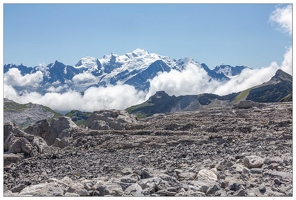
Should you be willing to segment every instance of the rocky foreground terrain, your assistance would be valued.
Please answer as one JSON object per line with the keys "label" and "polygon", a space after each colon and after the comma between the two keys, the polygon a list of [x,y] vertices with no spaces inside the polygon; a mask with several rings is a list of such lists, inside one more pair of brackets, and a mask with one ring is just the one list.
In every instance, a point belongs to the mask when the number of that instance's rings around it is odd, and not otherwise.
{"label": "rocky foreground terrain", "polygon": [[246,105],[209,108],[196,111],[154,115],[145,119],[137,120],[123,111],[104,111],[94,112],[88,119],[84,128],[75,126],[69,118],[65,117],[49,123],[45,120],[38,122],[23,131],[19,130],[13,123],[4,124],[4,196],[292,196],[292,102],[288,103],[268,103],[251,106]]}

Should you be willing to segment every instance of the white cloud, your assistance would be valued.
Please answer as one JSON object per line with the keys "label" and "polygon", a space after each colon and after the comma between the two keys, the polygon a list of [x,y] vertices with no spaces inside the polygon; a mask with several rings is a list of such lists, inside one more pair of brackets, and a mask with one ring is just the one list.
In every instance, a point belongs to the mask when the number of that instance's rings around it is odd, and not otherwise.
{"label": "white cloud", "polygon": [[226,83],[221,85],[214,90],[213,93],[220,95],[224,95],[229,94],[235,92],[239,92],[257,85],[259,85],[265,82],[269,81],[272,76],[275,75],[276,70],[279,69],[279,68],[275,62],[274,62],[268,67],[267,67],[259,69],[245,69],[238,75],[234,77],[229,81]]}
{"label": "white cloud", "polygon": [[287,51],[284,55],[284,59],[281,65],[281,69],[287,73],[290,73],[288,74],[292,75],[292,68],[293,66],[292,55],[293,57],[292,52],[292,47],[293,46],[289,47]]}
{"label": "white cloud", "polygon": [[83,72],[83,73],[75,75],[72,79],[72,81],[76,83],[87,82],[91,82],[96,81],[96,77],[92,75],[93,74],[87,72]]}
{"label": "white cloud", "polygon": [[114,85],[116,86],[101,87],[95,88],[97,87],[92,87],[88,89],[84,92],[83,100],[84,104],[86,110],[94,110],[111,108],[118,109],[124,109],[130,106],[141,103],[145,100],[145,93],[142,91],[137,91],[133,86],[127,85]]}
{"label": "white cloud", "polygon": [[28,74],[22,76],[20,71],[16,68],[10,68],[9,71],[4,74],[4,83],[8,85],[17,86],[25,86],[29,85],[32,86],[36,86],[43,80],[43,76],[42,72],[38,71],[36,73]]}
{"label": "white cloud", "polygon": [[146,100],[150,96],[154,94],[158,91],[163,90],[170,95],[179,95],[198,94],[206,92],[210,92],[213,85],[217,83],[214,81],[209,82],[210,77],[209,77],[204,69],[189,62],[183,71],[172,70],[169,72],[164,72],[159,74],[150,81],[150,86],[148,94],[147,93]]}
{"label": "white cloud", "polygon": [[290,35],[292,35],[292,5],[289,5],[285,7],[277,7],[271,14],[269,18],[270,22],[274,23],[274,22],[278,24],[280,30],[289,34]]}
{"label": "white cloud", "polygon": [[42,95],[36,92],[27,93],[23,93],[21,96],[15,91],[13,87],[9,85],[5,85],[4,97],[10,99],[19,103],[26,103],[30,102],[47,106],[57,111],[67,111],[71,110],[76,109],[83,111],[93,111],[103,109],[124,109],[130,106],[141,103],[145,100],[145,96],[144,92],[136,90],[133,86],[125,85],[120,85],[95,88],[97,87],[92,87],[86,90],[83,95],[76,91],[69,91],[62,93],[52,92]]}
{"label": "white cloud", "polygon": [[58,80],[54,82],[53,81],[52,85],[58,85],[62,83]]}
{"label": "white cloud", "polygon": [[49,92],[60,92],[65,88],[63,86],[53,87],[55,86],[51,86],[46,90]]}
{"label": "white cloud", "polygon": [[278,69],[281,69],[287,73],[291,74],[292,76],[292,47],[290,47],[284,55],[284,58],[280,66],[275,62],[272,62],[268,67],[264,67],[260,69],[246,69],[242,71],[239,75],[233,78],[228,82],[224,84],[221,85],[212,92],[221,95],[230,94],[230,93],[242,91],[249,88],[254,86],[259,85],[270,80],[275,74]]}
{"label": "white cloud", "polygon": [[3,92],[4,98],[7,98],[13,100],[11,99],[16,99],[20,97],[18,95],[14,88],[10,85],[6,85],[4,82],[3,87],[4,91]]}

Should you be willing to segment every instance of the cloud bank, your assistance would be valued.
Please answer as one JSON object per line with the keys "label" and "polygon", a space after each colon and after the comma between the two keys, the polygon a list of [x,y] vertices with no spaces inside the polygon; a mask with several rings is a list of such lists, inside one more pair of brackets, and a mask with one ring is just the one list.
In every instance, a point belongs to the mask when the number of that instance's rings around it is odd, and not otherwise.
{"label": "cloud bank", "polygon": [[81,83],[88,82],[92,82],[96,81],[97,78],[90,73],[86,72],[83,72],[83,73],[75,75],[72,79],[73,82],[74,80],[74,83]]}
{"label": "cloud bank", "polygon": [[183,71],[172,70],[169,72],[165,72],[161,73],[155,77],[150,81],[150,87],[146,99],[157,92],[163,90],[170,95],[181,95],[196,94],[208,92],[212,91],[211,87],[213,87],[212,85],[218,84],[216,81],[209,82],[210,78],[207,74],[205,70],[193,64],[189,63]]}
{"label": "cloud bank", "polygon": [[86,90],[83,95],[79,92],[70,90],[64,93],[53,92],[49,92],[44,95],[36,92],[24,93],[20,96],[11,85],[4,85],[4,97],[11,99],[19,103],[26,103],[30,102],[38,104],[46,105],[54,110],[62,112],[63,111],[78,110],[91,112],[96,110],[107,109],[124,109],[130,106],[141,103],[145,100],[145,96],[144,92],[136,90],[133,86],[127,85],[120,85],[104,87],[92,87]]}
{"label": "cloud bank", "polygon": [[22,76],[20,71],[16,68],[10,68],[8,72],[4,74],[4,83],[8,85],[17,86],[29,86],[27,85],[33,86],[37,86],[43,80],[43,76],[42,72],[38,71],[35,73],[31,74],[27,74],[23,76]]}

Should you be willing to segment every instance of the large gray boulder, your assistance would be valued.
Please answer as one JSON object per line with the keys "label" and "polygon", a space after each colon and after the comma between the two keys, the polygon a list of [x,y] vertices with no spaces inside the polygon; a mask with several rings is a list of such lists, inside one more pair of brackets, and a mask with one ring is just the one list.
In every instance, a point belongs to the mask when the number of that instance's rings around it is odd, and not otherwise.
{"label": "large gray boulder", "polygon": [[134,124],[138,121],[131,115],[127,112],[123,110],[117,110],[111,109],[113,110],[102,110],[93,112],[88,119],[85,124],[86,127],[91,129],[98,130],[107,130],[111,129],[116,130],[121,130],[125,129],[129,126]]}
{"label": "large gray boulder", "polygon": [[30,126],[23,130],[25,131],[25,132],[30,134],[33,135],[41,137],[45,140],[48,145],[49,145],[49,141],[51,141],[51,130],[48,122],[45,118],[44,120],[37,121],[35,124]]}
{"label": "large gray boulder", "polygon": [[39,153],[42,153],[44,148],[46,145],[45,141],[40,137],[28,134],[23,131],[22,131],[14,124],[10,122],[4,124],[4,151],[8,153],[25,153],[26,155],[35,156]]}
{"label": "large gray boulder", "polygon": [[5,154],[3,155],[4,165],[5,166],[9,165],[13,163],[17,163],[22,160],[24,159],[24,155],[22,154],[6,153],[8,154]]}
{"label": "large gray boulder", "polygon": [[71,118],[66,116],[62,116],[57,119],[53,119],[50,124],[51,129],[53,133],[57,135],[58,138],[59,136],[63,131],[67,129],[76,128],[77,126],[71,119]]}
{"label": "large gray boulder", "polygon": [[261,108],[262,106],[262,104],[257,103],[259,102],[254,102],[250,100],[243,100],[236,104],[234,104],[234,108],[243,109],[248,109],[254,107],[256,107]]}
{"label": "large gray boulder", "polygon": [[[68,137],[70,137],[70,130],[77,127],[77,126],[71,119],[71,118],[64,116],[62,116],[57,119],[52,119],[52,120],[49,125],[48,120],[42,120],[35,123],[34,125],[30,126],[24,130],[27,133],[41,137],[46,141],[47,145],[52,145],[54,144],[56,139],[58,138],[61,140],[56,143],[59,144],[62,139]],[[64,142],[62,146],[67,145]]]}

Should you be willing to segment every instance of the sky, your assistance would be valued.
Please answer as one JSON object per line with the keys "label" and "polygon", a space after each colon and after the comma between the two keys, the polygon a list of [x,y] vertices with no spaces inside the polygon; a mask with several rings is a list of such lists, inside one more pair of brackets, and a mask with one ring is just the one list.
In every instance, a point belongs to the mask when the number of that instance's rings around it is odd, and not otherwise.
{"label": "sky", "polygon": [[271,13],[279,6],[285,6],[274,4],[4,4],[3,38],[4,64],[21,64],[32,67],[36,66],[41,63],[48,64],[57,60],[68,65],[75,65],[82,57],[89,56],[100,58],[109,53],[121,55],[132,51],[137,48],[141,48],[149,52],[171,57],[175,59],[190,57],[199,62],[207,64],[210,69],[222,63],[234,66],[239,65],[245,65],[255,68],[259,68],[269,66],[271,62],[282,62],[284,54],[292,44],[292,39],[290,35],[282,32],[274,21],[270,20]]}
{"label": "sky", "polygon": [[[252,67],[242,71],[239,75],[232,77],[230,81],[221,83],[215,80],[211,80],[207,73],[198,66],[189,64],[181,71],[173,70],[169,72],[158,73],[150,82],[150,87],[148,91],[137,90],[132,86],[119,83],[102,87],[90,87],[82,94],[71,87],[65,92],[59,94],[59,88],[54,86],[45,94],[23,91],[19,94],[13,87],[19,85],[35,85],[40,83],[44,75],[40,72],[23,75],[16,69],[12,69],[3,75],[3,91],[4,97],[23,104],[31,102],[47,106],[59,112],[76,109],[84,111],[92,111],[100,109],[123,109],[143,102],[156,92],[162,90],[171,95],[193,95],[205,93],[211,93],[222,95],[239,92],[268,81],[280,69],[292,75],[293,61],[292,28],[292,4],[252,4],[244,5],[222,4],[208,5],[200,4],[182,5],[178,4],[172,5],[80,5],[78,10],[75,5],[14,5],[18,8],[4,7],[4,63],[23,64],[29,66],[34,66],[40,63],[49,63],[57,60],[69,65],[75,65],[80,58],[88,55],[99,58],[106,54],[115,53],[120,55],[134,50],[139,47],[151,52],[175,58],[190,57],[199,62],[204,62],[212,69],[216,64],[245,65]],[[91,74],[84,74],[83,77],[91,77]],[[23,6],[32,6],[25,10]],[[71,81],[76,81],[74,76]]]}

